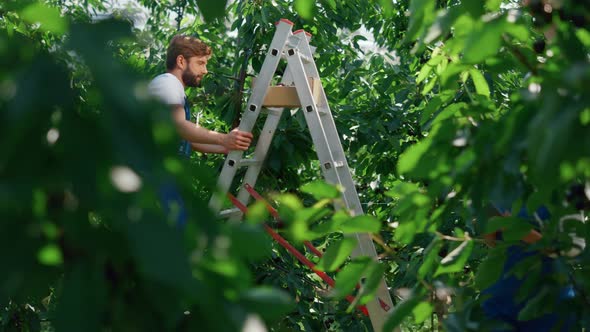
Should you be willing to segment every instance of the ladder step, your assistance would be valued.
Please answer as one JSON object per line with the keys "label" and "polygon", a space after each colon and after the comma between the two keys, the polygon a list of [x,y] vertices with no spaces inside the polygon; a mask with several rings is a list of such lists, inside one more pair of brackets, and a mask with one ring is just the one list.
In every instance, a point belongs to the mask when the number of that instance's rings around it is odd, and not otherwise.
{"label": "ladder step", "polygon": [[219,216],[222,218],[227,218],[238,215],[242,213],[240,209],[236,208],[233,208],[229,209],[220,211]]}
{"label": "ladder step", "polygon": [[[282,114],[282,110],[281,108],[271,107],[265,107],[261,108],[260,114],[266,114],[275,116],[279,116]],[[267,105],[262,105],[265,106]]]}
{"label": "ladder step", "polygon": [[[303,63],[306,64],[312,63],[313,61],[314,60],[310,57],[303,55],[299,53],[298,54],[298,55]],[[287,54],[282,54],[283,58],[284,59],[285,59],[289,56],[289,52],[299,52],[295,50],[297,49],[292,49],[288,51]]]}
{"label": "ladder step", "polygon": [[236,166],[236,164],[235,160],[231,159],[227,160],[227,165],[233,168],[234,167],[242,167],[257,166],[262,164],[259,160],[252,158],[248,159],[240,159]]}
{"label": "ladder step", "polygon": [[256,166],[261,164],[259,160],[255,159],[251,158],[253,159],[241,159],[239,163],[239,167],[243,167]]}

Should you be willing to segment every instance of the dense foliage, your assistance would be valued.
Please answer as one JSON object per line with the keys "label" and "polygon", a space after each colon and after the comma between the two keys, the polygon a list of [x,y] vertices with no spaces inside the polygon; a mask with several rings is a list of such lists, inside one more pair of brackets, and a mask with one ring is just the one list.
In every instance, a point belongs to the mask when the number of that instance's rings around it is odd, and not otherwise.
{"label": "dense foliage", "polygon": [[[55,331],[239,330],[264,326],[273,331],[371,330],[370,322],[343,299],[363,274],[374,279],[384,274],[397,307],[385,327],[413,330],[481,331],[502,325],[482,312],[483,291],[499,279],[511,247],[520,246],[531,253],[508,273],[527,278],[515,298],[524,302],[519,318],[526,321],[549,312],[578,329],[588,328],[590,315],[590,256],[577,247],[590,236],[586,215],[590,209],[590,97],[583,92],[590,83],[590,5],[572,0],[424,0],[382,1],[293,0],[220,2],[192,0],[132,2],[114,9],[111,2],[95,0],[10,0],[0,3],[0,248],[4,262],[0,267],[0,329],[10,331]],[[240,224],[220,222],[205,207],[223,156],[195,156],[188,163],[175,156],[176,137],[167,108],[147,96],[147,81],[164,70],[165,46],[177,32],[195,35],[212,45],[214,52],[203,88],[187,91],[196,117],[206,127],[225,132],[236,125],[250,88],[250,77],[258,73],[274,31],[274,22],[284,17],[313,34],[312,44],[317,47],[315,58],[367,216],[355,219],[332,209],[338,193],[323,182],[302,113],[298,111],[285,112],[256,189],[272,194],[287,226],[283,233],[299,247],[307,239],[327,253],[319,265],[336,277],[334,292],[265,235],[260,224],[268,219],[260,205]],[[187,228],[179,232],[160,210],[157,191],[162,182],[178,185],[190,214]],[[357,231],[373,232],[382,264],[359,258],[345,262],[353,247],[344,235]],[[551,217],[531,224],[516,216],[522,208],[532,214],[543,205]],[[533,228],[542,231],[542,240],[528,246],[519,240]],[[502,229],[503,239],[490,249],[484,242],[484,235]],[[368,281],[357,298],[360,304],[369,300],[374,290]],[[493,207],[513,211],[514,217],[500,218]],[[565,288],[573,290],[573,295],[558,302]]]}

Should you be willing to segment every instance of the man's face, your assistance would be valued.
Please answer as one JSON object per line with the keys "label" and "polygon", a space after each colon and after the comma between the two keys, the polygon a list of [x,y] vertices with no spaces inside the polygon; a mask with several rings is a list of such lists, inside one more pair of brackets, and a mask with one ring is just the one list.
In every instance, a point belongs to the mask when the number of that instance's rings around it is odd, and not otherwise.
{"label": "man's face", "polygon": [[182,79],[185,85],[189,87],[199,87],[201,84],[202,77],[208,73],[206,66],[208,61],[208,56],[194,56],[186,59],[186,65],[182,73]]}

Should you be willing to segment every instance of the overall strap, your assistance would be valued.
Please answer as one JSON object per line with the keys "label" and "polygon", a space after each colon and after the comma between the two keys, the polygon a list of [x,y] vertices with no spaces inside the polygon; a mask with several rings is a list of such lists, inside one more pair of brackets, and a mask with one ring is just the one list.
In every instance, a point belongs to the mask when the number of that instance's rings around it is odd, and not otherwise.
{"label": "overall strap", "polygon": [[[192,151],[191,146],[189,142],[183,139],[180,143],[178,153],[183,156],[189,158],[190,158],[191,152]],[[188,99],[185,95],[184,112],[185,110],[185,120],[190,121],[191,119],[191,114],[190,105],[188,101]]]}

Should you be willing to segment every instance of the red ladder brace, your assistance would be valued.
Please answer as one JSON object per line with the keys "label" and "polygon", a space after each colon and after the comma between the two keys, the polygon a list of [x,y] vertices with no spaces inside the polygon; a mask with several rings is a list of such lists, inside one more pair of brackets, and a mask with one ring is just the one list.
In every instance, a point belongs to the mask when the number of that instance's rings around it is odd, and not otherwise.
{"label": "red ladder brace", "polygon": [[[272,216],[282,225],[282,220],[281,220],[277,210],[257,192],[254,189],[250,184],[246,183],[244,187],[252,197],[254,197],[257,201],[261,201],[266,205],[267,209]],[[304,241],[304,245],[318,257],[321,258],[324,254],[316,248],[308,241]],[[382,300],[383,299],[378,298],[380,305],[385,311],[389,311],[390,309],[389,305]],[[360,284],[356,284],[356,289],[360,288]]]}
{"label": "red ladder brace", "polygon": [[[263,224],[264,228],[268,234],[302,263],[308,267],[331,287],[335,287],[335,281],[324,272],[316,269],[314,264],[295,248],[287,241],[266,224]],[[227,194],[233,204],[244,213],[247,213],[248,209],[244,204],[240,202],[237,198],[230,193]],[[364,305],[357,308],[366,316],[368,316],[368,309]],[[346,300],[352,304],[355,300],[353,296],[347,294]],[[321,254],[314,246],[314,252],[316,251]],[[310,244],[312,248],[313,246]]]}

